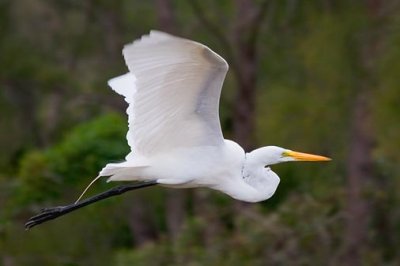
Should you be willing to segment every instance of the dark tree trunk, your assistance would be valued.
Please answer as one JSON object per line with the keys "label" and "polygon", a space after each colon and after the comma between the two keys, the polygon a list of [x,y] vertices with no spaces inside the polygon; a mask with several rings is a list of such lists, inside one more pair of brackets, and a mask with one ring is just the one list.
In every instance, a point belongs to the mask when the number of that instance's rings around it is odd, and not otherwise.
{"label": "dark tree trunk", "polygon": [[166,207],[167,213],[166,215],[168,232],[171,238],[176,238],[181,231],[186,216],[185,209],[186,193],[182,190],[172,189],[168,189],[167,194],[166,203]]}
{"label": "dark tree trunk", "polygon": [[157,238],[157,234],[155,228],[156,228],[150,216],[150,212],[145,201],[143,197],[140,193],[133,193],[136,194],[131,196],[128,200],[133,203],[131,206],[129,215],[128,220],[129,218],[129,224],[133,237],[134,243],[136,246],[140,246],[152,241],[153,241]]}
{"label": "dark tree trunk", "polygon": [[347,191],[348,195],[347,202],[347,214],[346,243],[347,247],[346,254],[346,261],[348,265],[361,265],[361,255],[367,241],[367,235],[368,223],[370,218],[368,206],[369,204],[365,196],[366,183],[372,179],[372,160],[371,156],[372,148],[372,138],[369,127],[370,119],[368,97],[366,92],[360,91],[357,96],[353,105],[353,110],[350,145],[349,155],[347,168],[348,176],[348,182]]}
{"label": "dark tree trunk", "polygon": [[121,37],[120,31],[121,27],[120,24],[119,17],[115,10],[105,10],[101,13],[103,13],[103,19],[100,20],[103,25],[104,30],[106,34],[105,35],[105,46],[108,58],[114,62],[120,59],[120,35]]}
{"label": "dark tree trunk", "polygon": [[362,81],[360,78],[360,86],[354,96],[350,132],[350,139],[349,152],[347,164],[347,204],[346,217],[347,221],[346,228],[346,242],[345,265],[362,265],[362,259],[363,253],[368,245],[368,230],[372,214],[370,209],[372,203],[370,199],[366,197],[368,185],[374,183],[374,170],[372,153],[374,142],[374,137],[371,125],[372,121],[371,110],[371,91],[374,85],[374,67],[378,52],[379,46],[379,36],[376,32],[375,26],[378,20],[382,1],[378,0],[366,0],[366,8],[370,22],[369,27],[366,31],[361,46],[360,66],[364,74]]}
{"label": "dark tree trunk", "polygon": [[23,134],[21,134],[24,139],[25,145],[27,144],[32,145],[38,147],[44,147],[43,135],[40,129],[39,122],[37,118],[39,103],[38,98],[36,94],[36,90],[32,89],[33,85],[28,83],[24,81],[16,81],[12,80],[5,83],[4,90],[5,95],[9,100],[12,106],[16,111],[16,116],[18,123],[21,127],[25,129]]}
{"label": "dark tree trunk", "polygon": [[172,34],[176,33],[176,27],[174,11],[172,1],[170,0],[156,0],[156,8],[158,24],[160,29],[167,32]]}
{"label": "dark tree trunk", "polygon": [[215,246],[214,243],[216,236],[220,235],[222,231],[221,221],[219,216],[218,209],[215,205],[210,203],[210,194],[213,193],[209,190],[203,189],[196,189],[193,194],[194,196],[194,212],[201,222],[203,226],[202,239],[209,252],[212,253]]}
{"label": "dark tree trunk", "polygon": [[59,125],[61,119],[62,109],[63,100],[65,99],[63,88],[59,87],[58,88],[54,88],[53,93],[49,95],[45,102],[46,106],[44,116],[44,124],[43,121],[41,127],[43,131],[42,135],[42,139],[45,146],[49,146],[53,142],[55,135],[55,133]]}
{"label": "dark tree trunk", "polygon": [[238,82],[236,99],[234,106],[233,121],[234,139],[246,150],[248,150],[254,146],[253,134],[255,126],[255,98],[257,69],[256,48],[256,43],[250,38],[252,24],[257,10],[252,1],[246,0],[237,0],[236,2],[238,15],[235,33],[235,37],[237,49],[237,60],[238,62],[236,76]]}

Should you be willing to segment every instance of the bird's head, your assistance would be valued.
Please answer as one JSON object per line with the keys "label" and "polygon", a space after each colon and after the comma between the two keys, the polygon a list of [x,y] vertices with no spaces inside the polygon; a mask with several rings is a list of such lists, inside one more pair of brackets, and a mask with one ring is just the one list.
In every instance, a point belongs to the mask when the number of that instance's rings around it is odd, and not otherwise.
{"label": "bird's head", "polygon": [[290,161],[330,161],[331,159],[327,157],[323,156],[294,151],[287,149],[275,146],[267,146],[255,150],[248,154],[250,157],[254,157],[252,159],[260,162],[266,166]]}

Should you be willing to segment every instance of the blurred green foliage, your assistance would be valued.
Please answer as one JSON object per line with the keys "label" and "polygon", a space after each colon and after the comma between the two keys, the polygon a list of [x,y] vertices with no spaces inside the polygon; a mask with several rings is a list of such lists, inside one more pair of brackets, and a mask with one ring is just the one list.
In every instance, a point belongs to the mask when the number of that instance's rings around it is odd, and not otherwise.
{"label": "blurred green foliage", "polygon": [[[357,1],[271,1],[274,7],[261,28],[259,40],[256,127],[257,145],[277,145],[297,150],[326,154],[335,159],[329,164],[279,164],[274,169],[281,177],[281,184],[273,198],[238,212],[234,200],[213,191],[187,191],[184,204],[184,223],[178,235],[172,236],[168,228],[167,189],[153,188],[102,202],[27,232],[23,230],[23,222],[42,207],[72,202],[106,163],[123,160],[129,149],[125,141],[127,126],[124,100],[106,87],[106,80],[126,71],[120,51],[124,44],[157,26],[157,4],[153,1],[77,1],[5,0],[0,3],[0,202],[0,265],[118,265],[339,265],[345,246],[345,230],[346,166],[350,141],[351,110],[355,94],[366,82],[370,87],[372,125],[371,130],[374,136],[373,161],[377,182],[371,184],[364,196],[372,202],[367,247],[363,254],[363,265],[397,265],[400,261],[398,250],[400,243],[400,198],[397,192],[400,188],[400,104],[400,8],[396,1],[389,1],[378,24],[372,22],[364,5]],[[226,58],[223,46],[196,17],[188,1],[174,1],[175,15],[181,35],[205,43]],[[208,16],[224,31],[237,20],[232,1],[203,1]],[[221,100],[221,120],[226,138],[232,135],[232,107],[235,95],[235,80],[231,71],[227,77]],[[156,234],[153,240],[140,246],[133,222],[139,219],[132,208],[141,205],[149,219],[143,223],[150,224]],[[377,41],[377,53],[370,58],[371,64],[367,73],[359,58],[365,55],[364,46],[368,30]],[[88,195],[102,191],[111,186],[101,179],[89,190]]]}
{"label": "blurred green foliage", "polygon": [[63,140],[50,148],[42,151],[34,151],[27,153],[20,163],[18,176],[20,180],[19,191],[18,195],[24,198],[23,201],[29,202],[41,200],[53,196],[59,197],[59,194],[54,195],[55,192],[60,192],[66,189],[66,186],[73,186],[81,185],[92,177],[96,176],[98,171],[108,162],[120,160],[128,153],[129,149],[127,144],[124,140],[127,126],[124,118],[120,115],[110,113],[74,128],[64,136]]}

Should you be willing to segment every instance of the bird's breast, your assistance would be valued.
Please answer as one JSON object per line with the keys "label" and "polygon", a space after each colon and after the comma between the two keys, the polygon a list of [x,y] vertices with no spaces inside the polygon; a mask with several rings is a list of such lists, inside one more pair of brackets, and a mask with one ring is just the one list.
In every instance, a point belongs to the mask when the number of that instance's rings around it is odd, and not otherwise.
{"label": "bird's breast", "polygon": [[151,167],[148,168],[147,173],[157,179],[173,179],[181,182],[180,186],[176,185],[173,187],[214,187],[235,178],[241,178],[241,171],[244,159],[244,151],[236,144],[240,149],[228,142],[228,145],[214,146],[208,146],[185,148],[180,148],[166,154],[160,154],[152,160]]}

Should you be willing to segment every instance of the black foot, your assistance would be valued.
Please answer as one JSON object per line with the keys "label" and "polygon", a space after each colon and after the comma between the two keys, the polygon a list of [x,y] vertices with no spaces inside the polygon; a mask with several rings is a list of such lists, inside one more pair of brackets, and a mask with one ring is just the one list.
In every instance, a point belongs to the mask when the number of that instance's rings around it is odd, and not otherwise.
{"label": "black foot", "polygon": [[111,189],[81,201],[68,205],[42,209],[38,215],[32,217],[27,221],[25,225],[25,229],[27,230],[35,226],[45,222],[56,218],[96,202],[110,197],[122,194],[128,191],[146,187],[151,186],[158,184],[157,181],[149,181],[146,182],[135,184],[120,186],[112,188]]}
{"label": "black foot", "polygon": [[64,214],[68,206],[56,206],[58,207],[46,208],[42,209],[40,213],[39,214],[32,217],[25,223],[25,229],[27,230],[46,221],[54,219]]}

